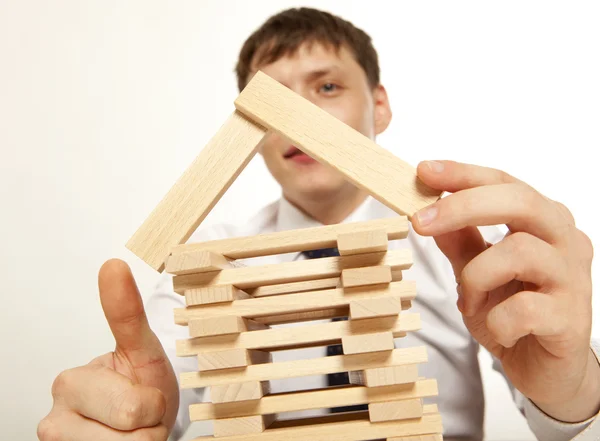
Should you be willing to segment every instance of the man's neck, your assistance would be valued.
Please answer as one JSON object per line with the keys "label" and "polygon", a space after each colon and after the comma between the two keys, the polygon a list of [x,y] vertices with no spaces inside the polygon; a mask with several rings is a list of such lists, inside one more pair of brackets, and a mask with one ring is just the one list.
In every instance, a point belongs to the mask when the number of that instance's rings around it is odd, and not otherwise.
{"label": "man's neck", "polygon": [[364,191],[355,188],[350,191],[341,191],[336,195],[325,198],[295,198],[284,194],[284,197],[297,208],[321,224],[326,225],[341,223],[365,201],[369,194]]}

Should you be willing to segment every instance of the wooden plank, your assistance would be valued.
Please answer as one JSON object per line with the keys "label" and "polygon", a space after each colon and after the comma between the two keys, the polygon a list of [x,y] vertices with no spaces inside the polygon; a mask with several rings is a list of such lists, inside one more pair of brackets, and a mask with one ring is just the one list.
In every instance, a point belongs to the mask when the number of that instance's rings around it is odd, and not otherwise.
{"label": "wooden plank", "polygon": [[236,111],[229,117],[175,184],[167,193],[126,244],[127,248],[157,271],[162,271],[172,248],[187,241],[207,215],[253,157],[266,137],[267,130]]}
{"label": "wooden plank", "polygon": [[368,407],[370,420],[372,422],[390,421],[408,419],[421,417],[423,413],[423,404],[421,398],[413,398],[415,399],[399,400],[386,402],[370,403]]}
{"label": "wooden plank", "polygon": [[275,415],[256,415],[252,416],[215,420],[213,423],[214,431],[214,436],[219,438],[223,437],[250,434],[255,434],[262,433],[275,419]]}
{"label": "wooden plank", "polygon": [[340,286],[340,277],[330,278],[304,281],[280,284],[263,286],[258,287],[247,291],[253,298],[293,293],[297,293],[325,289],[335,288]]}
{"label": "wooden plank", "polygon": [[355,291],[341,288],[319,291],[243,300],[238,300],[225,304],[205,305],[174,309],[175,323],[182,325],[187,325],[189,320],[195,318],[201,318],[231,316],[238,316],[246,318],[252,318],[264,316],[333,308],[349,305],[351,302],[367,298],[388,297],[399,297],[405,300],[415,299],[416,293],[416,281],[400,281],[381,286],[375,286],[368,289],[361,287]]}
{"label": "wooden plank", "polygon": [[408,313],[391,317],[368,319],[357,321],[341,321],[300,326],[243,332],[238,335],[222,335],[211,337],[194,338],[176,341],[176,353],[177,357],[194,356],[202,352],[211,352],[229,349],[237,349],[277,350],[279,348],[290,348],[339,344],[345,336],[352,336],[359,334],[390,332],[394,338],[402,337],[408,332],[413,332],[421,329],[420,315],[415,313]]}
{"label": "wooden plank", "polygon": [[180,373],[180,388],[185,389],[252,381],[263,381],[343,372],[369,369],[378,366],[384,367],[427,362],[427,355],[425,347],[412,347],[408,348],[396,349],[390,352],[380,352],[363,354],[332,356],[313,359],[305,359],[282,362],[250,365],[242,369],[229,369],[218,371]]}
{"label": "wooden plank", "polygon": [[310,280],[324,278],[339,277],[344,269],[368,266],[383,265],[402,270],[409,269],[412,265],[412,252],[409,248],[383,253],[375,253],[349,256],[331,257],[258,266],[244,267],[212,272],[177,276],[173,276],[173,287],[176,292],[181,293],[188,289],[204,286],[217,285],[233,285],[241,289],[254,288],[263,285],[270,285]]}
{"label": "wooden plank", "polygon": [[218,303],[226,302],[230,302],[234,300],[248,299],[250,296],[232,285],[218,285],[214,286],[202,287],[189,289],[184,291],[184,295],[186,300],[186,305],[189,306]]}
{"label": "wooden plank", "polygon": [[385,366],[370,368],[360,371],[354,371],[349,373],[349,379],[350,383],[370,387],[375,387],[388,386],[400,384],[407,384],[414,383],[419,377],[418,364],[403,364],[405,365]]}
{"label": "wooden plank", "polygon": [[404,437],[388,437],[386,441],[444,441],[441,433],[436,434],[428,434],[412,436]]}
{"label": "wooden plank", "polygon": [[[261,286],[257,288],[247,290],[246,292],[253,297],[260,297],[292,293],[296,293],[342,287],[340,277],[333,277],[335,278],[330,278],[297,282],[273,285]],[[392,281],[402,281],[402,269],[397,269],[392,271]]]}
{"label": "wooden plank", "polygon": [[401,269],[392,269],[392,281],[399,281],[403,279],[403,273]]}
{"label": "wooden plank", "polygon": [[289,313],[264,316],[254,318],[255,322],[271,325],[294,323],[336,318],[339,317],[348,317],[349,309],[346,305],[340,307],[314,311],[309,311]]}
{"label": "wooden plank", "polygon": [[[308,425],[321,424],[337,423],[339,422],[368,420],[368,410],[366,411],[357,411],[345,413],[335,413],[321,416],[317,416],[305,418],[291,419],[286,419],[278,420],[273,424],[272,428],[276,428],[299,427]],[[424,405],[424,415],[438,413],[437,405],[435,404]]]}
{"label": "wooden plank", "polygon": [[[390,351],[394,349],[394,334],[390,331],[386,331],[382,332],[376,332],[365,334],[346,335],[342,337],[343,354],[354,354],[374,352],[385,351]],[[354,322],[350,322],[351,325]]]}
{"label": "wooden plank", "polygon": [[[383,422],[374,424],[368,420],[368,412],[357,412],[353,415],[335,414],[322,417],[311,418],[304,420],[293,420],[277,421],[272,424],[270,428],[259,434],[247,434],[223,438],[224,441],[303,441],[307,440],[322,441],[362,441],[402,436],[406,436],[435,433],[441,433],[443,428],[440,414],[425,405],[423,417],[409,420]],[[193,441],[214,440],[214,436],[195,437]]]}
{"label": "wooden plank", "polygon": [[363,404],[431,397],[438,396],[438,388],[436,379],[425,379],[410,385],[398,385],[385,387],[371,388],[362,386],[340,387],[297,392],[282,393],[264,396],[259,402],[241,402],[216,404],[208,403],[191,404],[189,408],[191,421],[197,421],[263,414],[269,414],[352,405],[359,405]]}
{"label": "wooden plank", "polygon": [[380,266],[375,266],[356,268],[349,268],[342,270],[341,276],[342,286],[345,288],[374,285],[388,283],[392,281],[391,267],[386,265],[382,265]]}
{"label": "wooden plank", "polygon": [[[234,407],[241,406],[243,407],[245,403],[242,402],[259,400],[269,393],[270,393],[270,383],[267,381],[253,381],[249,382],[222,385],[218,385],[210,387],[210,395],[212,404],[210,403],[203,403],[211,407],[215,404],[234,403]],[[231,417],[237,416],[235,414],[228,415]],[[255,406],[255,403],[251,403],[251,406]],[[239,416],[244,416],[240,414]]]}
{"label": "wooden plank", "polygon": [[203,352],[198,354],[198,370],[201,372],[214,371],[223,369],[227,369],[243,367],[265,363],[270,363],[272,360],[271,353],[253,350],[239,349],[230,349],[228,350],[209,352]]}
{"label": "wooden plank", "polygon": [[200,337],[219,336],[237,334],[250,331],[262,329],[268,329],[267,325],[237,316],[225,316],[221,317],[195,318],[189,321],[189,333],[190,337]]}
{"label": "wooden plank", "polygon": [[337,245],[338,250],[341,256],[377,252],[383,252],[388,250],[388,237],[386,231],[382,229],[367,230],[367,231],[338,234]]}
{"label": "wooden plank", "polygon": [[224,269],[229,269],[234,267],[231,263],[231,261],[220,254],[206,250],[194,250],[196,251],[172,255],[166,260],[166,266],[165,271],[170,274],[188,274],[204,272],[217,271]]}
{"label": "wooden plank", "polygon": [[204,242],[178,245],[172,249],[172,255],[200,250],[208,250],[224,255],[231,259],[239,259],[286,253],[306,251],[325,248],[331,248],[337,246],[337,238],[339,234],[354,233],[376,229],[385,229],[389,240],[405,239],[408,235],[409,225],[406,215],[396,217],[364,221],[330,225],[260,234],[252,236],[237,237]]}
{"label": "wooden plank", "polygon": [[[303,322],[344,317],[349,317],[349,306],[342,306],[342,307],[313,311],[307,311],[296,313],[281,314],[257,317],[253,318],[256,322],[271,325]],[[412,306],[411,300],[404,300],[401,302],[402,310],[409,310]]]}
{"label": "wooden plank", "polygon": [[259,71],[253,77],[235,101],[235,107],[244,114],[287,139],[294,145],[310,156],[342,173],[347,179],[396,212],[411,217],[418,210],[432,204],[441,197],[442,191],[428,187],[417,176],[416,169],[387,150],[379,146],[373,141],[308,100]]}
{"label": "wooden plank", "polygon": [[397,297],[379,297],[375,298],[354,299],[349,305],[350,316],[351,320],[356,321],[363,319],[378,317],[382,317],[398,315],[401,311],[401,299]]}

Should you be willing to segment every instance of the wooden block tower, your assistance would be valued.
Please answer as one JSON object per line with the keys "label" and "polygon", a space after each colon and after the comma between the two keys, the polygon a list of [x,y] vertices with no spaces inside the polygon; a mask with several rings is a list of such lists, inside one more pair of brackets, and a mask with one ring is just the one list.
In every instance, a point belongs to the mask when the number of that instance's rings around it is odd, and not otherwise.
{"label": "wooden block tower", "polygon": [[[389,241],[407,238],[410,217],[419,209],[436,201],[441,193],[422,185],[413,168],[348,126],[259,71],[235,101],[235,111],[129,241],[127,247],[156,270],[173,274],[173,290],[185,297],[186,307],[174,310],[175,323],[188,327],[190,338],[177,342],[177,356],[198,358],[198,371],[181,374],[180,388],[210,388],[211,403],[194,403],[189,410],[191,421],[214,420],[214,435],[198,439],[251,440],[371,440],[438,441],[442,439],[442,420],[435,404],[423,404],[423,399],[437,396],[437,382],[419,376],[419,364],[428,362],[425,347],[395,348],[394,340],[421,328],[420,315],[408,312],[416,295],[416,282],[402,279],[402,271],[412,266],[412,255],[408,249],[388,250]],[[343,173],[349,180],[398,213],[398,217],[187,244],[188,239],[254,155],[270,132],[277,132],[307,154]],[[270,393],[269,380],[349,372],[350,385],[282,393]],[[262,256],[336,247],[340,256],[260,266],[240,265],[236,260]],[[275,351],[342,344],[343,354],[313,359],[273,362],[271,353]],[[278,413],[324,408],[368,404],[368,411],[332,413],[319,418],[277,420]],[[301,326],[271,328],[275,325],[302,322]]]}

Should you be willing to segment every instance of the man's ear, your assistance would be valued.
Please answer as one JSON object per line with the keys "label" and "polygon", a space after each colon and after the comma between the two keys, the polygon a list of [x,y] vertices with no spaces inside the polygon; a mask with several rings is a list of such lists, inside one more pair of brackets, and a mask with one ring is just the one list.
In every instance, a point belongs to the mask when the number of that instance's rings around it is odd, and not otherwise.
{"label": "man's ear", "polygon": [[392,113],[388,97],[387,92],[384,86],[380,84],[373,89],[374,109],[374,122],[375,134],[378,135],[384,132],[390,124],[392,116]]}

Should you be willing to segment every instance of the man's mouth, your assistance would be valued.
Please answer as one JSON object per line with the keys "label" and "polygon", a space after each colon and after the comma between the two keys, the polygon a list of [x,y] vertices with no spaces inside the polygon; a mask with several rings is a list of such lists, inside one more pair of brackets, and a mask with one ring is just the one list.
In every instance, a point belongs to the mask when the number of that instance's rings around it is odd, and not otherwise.
{"label": "man's mouth", "polygon": [[303,152],[295,146],[291,146],[284,155],[284,159],[293,161],[294,163],[308,165],[317,163],[312,157],[311,157]]}
{"label": "man's mouth", "polygon": [[300,150],[294,146],[291,146],[286,152],[284,155],[284,159],[289,159],[295,156],[299,155],[303,155],[304,153]]}

